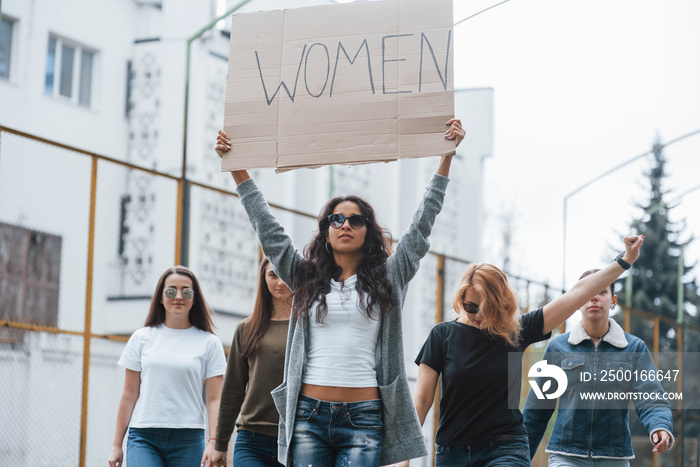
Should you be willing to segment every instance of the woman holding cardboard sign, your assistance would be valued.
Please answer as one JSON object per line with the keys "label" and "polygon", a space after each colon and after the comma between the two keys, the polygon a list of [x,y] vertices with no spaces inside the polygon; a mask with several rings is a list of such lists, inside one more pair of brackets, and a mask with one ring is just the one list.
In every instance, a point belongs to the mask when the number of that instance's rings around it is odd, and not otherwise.
{"label": "woman holding cardboard sign", "polygon": [[[262,194],[245,170],[231,172],[242,202],[257,233],[264,253],[278,274],[294,293],[285,360],[284,383],[272,392],[279,413],[278,460],[287,465],[345,465],[378,466],[425,455],[426,451],[418,420],[413,409],[404,366],[401,324],[401,310],[409,282],[429,248],[428,238],[444,198],[452,156],[444,156],[431,180],[411,224],[390,256],[387,246],[386,231],[377,223],[373,208],[363,199],[355,196],[337,197],[327,203],[318,218],[318,231],[302,256],[271,212]],[[452,119],[447,124],[446,139],[460,143],[465,134],[458,119]],[[220,130],[216,148],[220,155],[231,148],[228,136]]]}

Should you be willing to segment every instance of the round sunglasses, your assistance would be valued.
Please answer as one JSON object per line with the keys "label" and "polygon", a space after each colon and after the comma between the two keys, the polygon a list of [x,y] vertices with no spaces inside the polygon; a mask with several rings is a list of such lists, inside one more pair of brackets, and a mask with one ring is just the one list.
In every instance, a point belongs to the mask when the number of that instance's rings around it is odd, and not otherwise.
{"label": "round sunglasses", "polygon": [[[181,290],[182,298],[186,300],[192,299],[194,296],[194,290],[186,287]],[[172,287],[164,290],[164,295],[169,299],[175,299],[177,295],[177,289]]]}
{"label": "round sunglasses", "polygon": [[473,314],[474,314],[478,313],[479,309],[479,305],[469,302],[462,302],[463,309],[468,313]]}
{"label": "round sunglasses", "polygon": [[332,227],[337,229],[341,228],[344,224],[347,219],[351,228],[356,229],[360,229],[367,225],[367,218],[360,214],[354,214],[348,217],[341,214],[338,213],[327,216],[327,220]]}

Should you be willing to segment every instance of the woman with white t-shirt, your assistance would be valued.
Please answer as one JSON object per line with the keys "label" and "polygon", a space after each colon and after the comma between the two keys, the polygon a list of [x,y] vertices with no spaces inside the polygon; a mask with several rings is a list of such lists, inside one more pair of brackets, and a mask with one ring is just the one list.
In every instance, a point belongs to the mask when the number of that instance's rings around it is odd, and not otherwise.
{"label": "woman with white t-shirt", "polygon": [[[210,438],[205,450],[204,441],[205,420],[209,420],[209,434],[215,434],[226,363],[222,343],[213,333],[210,311],[194,273],[186,267],[176,266],[165,271],[158,282],[144,327],[134,332],[127,344],[118,363],[126,369],[125,382],[119,406],[114,441],[109,460],[110,467],[122,466],[123,460],[122,443],[128,427],[127,452],[127,464],[133,467],[154,466],[174,467],[179,466],[207,465],[214,452],[214,438]],[[206,408],[202,395],[203,389],[206,394]]]}

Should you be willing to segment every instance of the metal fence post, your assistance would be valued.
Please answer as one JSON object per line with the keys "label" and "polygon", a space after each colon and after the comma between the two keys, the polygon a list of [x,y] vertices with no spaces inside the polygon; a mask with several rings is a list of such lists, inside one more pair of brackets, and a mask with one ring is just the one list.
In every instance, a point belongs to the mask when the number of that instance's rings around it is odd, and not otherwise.
{"label": "metal fence post", "polygon": [[79,466],[84,467],[86,462],[86,445],[88,414],[88,399],[91,338],[92,300],[93,264],[95,235],[96,201],[98,156],[92,156],[92,173],[91,178],[90,201],[87,266],[85,317],[83,337],[84,341],[83,354],[83,369],[82,390],[81,413],[80,447]]}

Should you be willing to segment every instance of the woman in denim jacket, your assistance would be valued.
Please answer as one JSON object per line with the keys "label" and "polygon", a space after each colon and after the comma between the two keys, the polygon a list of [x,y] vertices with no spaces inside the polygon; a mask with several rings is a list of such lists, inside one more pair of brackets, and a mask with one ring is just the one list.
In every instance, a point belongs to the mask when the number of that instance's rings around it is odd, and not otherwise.
{"label": "woman in denim jacket", "polygon": [[[581,307],[582,321],[569,332],[556,337],[547,346],[543,360],[565,370],[567,387],[559,398],[559,410],[546,452],[550,453],[549,466],[585,466],[626,467],[634,456],[628,422],[628,404],[631,397],[641,421],[650,436],[654,452],[662,453],[673,445],[672,418],[669,402],[663,399],[644,398],[645,394],[665,394],[657,378],[648,375],[656,375],[656,367],[650,353],[642,340],[625,332],[614,320],[609,318],[609,312],[617,304],[617,296],[613,294],[611,284]],[[531,381],[532,388],[527,398],[523,413],[530,443],[530,454],[533,458],[556,405],[556,398],[546,399],[539,381]],[[582,393],[606,395],[610,393],[629,393],[625,400],[582,400]],[[596,269],[584,272],[582,278],[594,273]]]}

